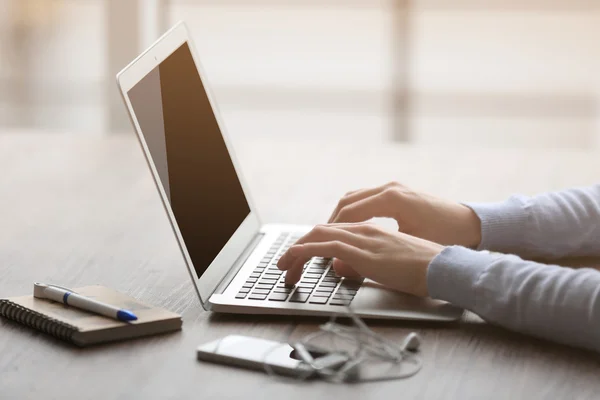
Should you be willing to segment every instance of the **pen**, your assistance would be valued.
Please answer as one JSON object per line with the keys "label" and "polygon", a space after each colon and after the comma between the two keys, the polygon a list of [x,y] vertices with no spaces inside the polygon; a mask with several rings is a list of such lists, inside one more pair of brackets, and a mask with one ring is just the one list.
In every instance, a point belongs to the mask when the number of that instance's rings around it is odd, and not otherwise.
{"label": "pen", "polygon": [[88,311],[122,321],[132,321],[137,320],[137,316],[130,311],[116,307],[76,293],[68,289],[48,284],[34,283],[34,297],[47,299],[62,303],[84,310]]}

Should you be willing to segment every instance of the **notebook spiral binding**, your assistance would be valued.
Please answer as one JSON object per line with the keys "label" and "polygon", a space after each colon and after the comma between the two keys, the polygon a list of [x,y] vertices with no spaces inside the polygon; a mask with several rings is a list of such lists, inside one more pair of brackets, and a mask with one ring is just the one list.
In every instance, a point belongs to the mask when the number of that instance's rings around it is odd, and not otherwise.
{"label": "notebook spiral binding", "polygon": [[74,326],[60,321],[24,307],[8,300],[0,300],[0,315],[6,318],[30,327],[34,329],[45,333],[67,342],[73,342],[73,335],[79,330]]}

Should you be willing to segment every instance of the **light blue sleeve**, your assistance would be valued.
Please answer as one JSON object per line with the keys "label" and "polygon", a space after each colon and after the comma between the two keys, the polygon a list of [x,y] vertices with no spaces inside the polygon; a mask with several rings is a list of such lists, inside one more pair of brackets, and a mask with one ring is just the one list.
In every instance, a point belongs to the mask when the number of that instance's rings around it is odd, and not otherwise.
{"label": "light blue sleeve", "polygon": [[431,297],[447,301],[461,307],[472,311],[488,321],[515,331],[532,335],[561,343],[593,350],[600,352],[600,271],[593,269],[575,269],[526,261],[516,256],[477,251],[458,246],[452,246],[443,250],[429,265],[427,279],[429,293]]}
{"label": "light blue sleeve", "polygon": [[550,259],[568,256],[593,256],[600,255],[600,184],[584,188],[575,188],[559,192],[545,193],[532,197],[514,196],[503,202],[497,203],[466,203],[480,218],[482,225],[482,240],[478,249],[517,254],[523,257],[542,257]]}

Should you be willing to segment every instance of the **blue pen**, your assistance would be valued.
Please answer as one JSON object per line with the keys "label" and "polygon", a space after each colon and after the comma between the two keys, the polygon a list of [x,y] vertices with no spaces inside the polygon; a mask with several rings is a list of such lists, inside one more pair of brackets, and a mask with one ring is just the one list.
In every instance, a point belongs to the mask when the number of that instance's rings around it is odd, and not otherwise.
{"label": "blue pen", "polygon": [[63,303],[70,306],[112,318],[118,320],[127,322],[137,320],[137,316],[130,311],[118,308],[113,306],[76,293],[68,289],[53,285],[38,283],[34,283],[34,297],[47,299]]}

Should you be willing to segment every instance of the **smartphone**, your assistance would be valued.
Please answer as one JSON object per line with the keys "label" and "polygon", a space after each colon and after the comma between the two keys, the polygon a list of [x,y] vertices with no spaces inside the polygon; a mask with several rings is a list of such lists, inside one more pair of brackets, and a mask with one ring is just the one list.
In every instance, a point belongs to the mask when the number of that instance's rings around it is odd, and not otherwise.
{"label": "smartphone", "polygon": [[[301,376],[308,377],[312,376],[313,369],[303,362],[292,346],[287,343],[273,341],[260,338],[237,335],[230,335],[202,345],[197,348],[197,360],[211,362],[264,371],[269,367],[274,373],[291,376]],[[310,348],[309,353],[315,358],[321,357],[329,353],[322,349]]]}

